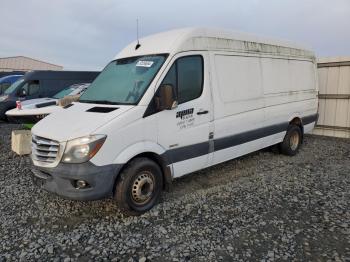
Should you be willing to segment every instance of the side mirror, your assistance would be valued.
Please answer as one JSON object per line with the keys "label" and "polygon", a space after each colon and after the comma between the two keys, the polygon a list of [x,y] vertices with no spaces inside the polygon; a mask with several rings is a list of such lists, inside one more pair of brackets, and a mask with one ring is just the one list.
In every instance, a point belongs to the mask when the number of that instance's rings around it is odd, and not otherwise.
{"label": "side mirror", "polygon": [[161,111],[162,110],[171,110],[177,107],[177,101],[175,97],[175,90],[173,86],[169,84],[163,84],[165,85],[161,85],[159,89],[159,94],[156,100],[157,109]]}
{"label": "side mirror", "polygon": [[19,89],[18,96],[21,97],[25,97],[26,95],[26,90],[25,89],[21,89],[20,91]]}

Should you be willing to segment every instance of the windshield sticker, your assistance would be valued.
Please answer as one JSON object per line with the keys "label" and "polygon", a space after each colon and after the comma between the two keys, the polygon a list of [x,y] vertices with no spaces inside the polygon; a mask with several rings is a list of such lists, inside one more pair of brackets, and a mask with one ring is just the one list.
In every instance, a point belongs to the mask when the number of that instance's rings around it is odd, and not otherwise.
{"label": "windshield sticker", "polygon": [[150,68],[153,64],[155,62],[151,61],[138,61],[136,65],[138,67],[145,67]]}

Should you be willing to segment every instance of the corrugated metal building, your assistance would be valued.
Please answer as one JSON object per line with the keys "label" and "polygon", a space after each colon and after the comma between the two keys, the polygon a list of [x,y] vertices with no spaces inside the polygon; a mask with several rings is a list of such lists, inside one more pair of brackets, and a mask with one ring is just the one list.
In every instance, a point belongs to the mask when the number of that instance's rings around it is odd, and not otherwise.
{"label": "corrugated metal building", "polygon": [[31,58],[23,56],[16,56],[14,57],[8,57],[0,58],[0,72],[3,71],[9,72],[14,71],[21,71],[40,70],[62,70],[63,68],[62,66],[49,63]]}
{"label": "corrugated metal building", "polygon": [[333,58],[325,58],[319,59],[318,64],[319,86],[319,119],[316,127],[313,133],[320,135],[340,137],[350,138],[350,57],[337,57]]}

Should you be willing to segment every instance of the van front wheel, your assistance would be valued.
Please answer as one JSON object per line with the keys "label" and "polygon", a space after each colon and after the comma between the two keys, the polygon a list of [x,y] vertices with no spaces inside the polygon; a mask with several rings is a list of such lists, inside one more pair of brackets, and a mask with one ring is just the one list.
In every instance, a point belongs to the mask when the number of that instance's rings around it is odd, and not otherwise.
{"label": "van front wheel", "polygon": [[282,143],[279,144],[280,152],[283,154],[293,156],[297,153],[301,145],[302,141],[302,132],[299,126],[295,125],[294,125],[289,126],[289,127]]}
{"label": "van front wheel", "polygon": [[163,176],[160,167],[153,161],[147,158],[136,158],[131,161],[121,173],[117,181],[115,191],[115,198],[120,209],[124,214],[131,215],[139,215],[151,209],[157,202],[161,193],[163,182]]}

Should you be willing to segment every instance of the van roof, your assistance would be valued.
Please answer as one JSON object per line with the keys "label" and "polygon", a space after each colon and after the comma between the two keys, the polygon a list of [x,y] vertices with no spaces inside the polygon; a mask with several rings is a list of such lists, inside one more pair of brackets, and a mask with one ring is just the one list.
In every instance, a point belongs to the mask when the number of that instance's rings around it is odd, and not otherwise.
{"label": "van roof", "polygon": [[77,79],[82,80],[86,79],[87,80],[91,80],[91,78],[95,78],[100,72],[96,71],[61,71],[41,70],[34,70],[36,71],[31,71],[26,73],[23,77],[25,81],[32,80],[49,79],[53,79],[68,80],[72,79],[76,80]]}
{"label": "van roof", "polygon": [[159,53],[172,53],[172,54],[183,51],[198,50],[217,50],[226,51],[249,52],[283,55],[285,56],[300,57],[314,59],[315,57],[314,53],[302,46],[285,41],[265,38],[245,33],[233,31],[211,28],[202,28],[193,27],[189,28],[185,28],[172,30],[148,36],[140,39],[139,42],[141,46],[137,49],[135,49],[137,42],[136,40],[123,49],[116,57],[117,58],[136,56]]}
{"label": "van roof", "polygon": [[12,81],[10,80],[17,79],[23,76],[24,75],[9,75],[7,76],[1,77],[0,79],[0,83],[5,82]]}
{"label": "van roof", "polygon": [[12,75],[23,75],[27,72],[23,71],[1,71],[0,74],[0,78],[5,76]]}

